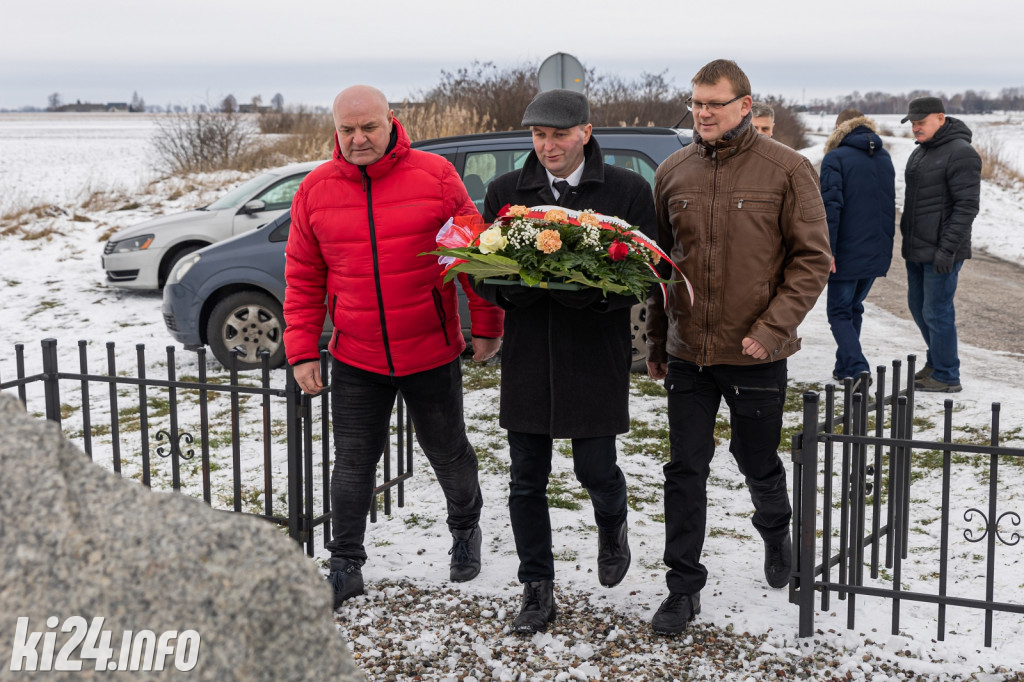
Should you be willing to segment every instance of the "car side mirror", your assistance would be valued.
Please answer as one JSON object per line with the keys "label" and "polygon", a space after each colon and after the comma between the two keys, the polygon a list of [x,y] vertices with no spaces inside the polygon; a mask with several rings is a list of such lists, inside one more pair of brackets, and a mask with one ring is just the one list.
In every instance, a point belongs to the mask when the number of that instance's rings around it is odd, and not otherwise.
{"label": "car side mirror", "polygon": [[252,200],[243,205],[240,211],[243,214],[250,214],[260,212],[266,209],[266,203],[261,200]]}

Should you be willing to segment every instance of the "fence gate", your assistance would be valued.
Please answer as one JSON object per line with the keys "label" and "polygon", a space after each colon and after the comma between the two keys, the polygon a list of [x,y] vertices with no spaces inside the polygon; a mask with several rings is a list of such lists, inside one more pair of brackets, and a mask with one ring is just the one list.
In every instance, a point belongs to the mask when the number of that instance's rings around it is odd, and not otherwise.
{"label": "fence gate", "polygon": [[[846,603],[848,629],[854,628],[858,595],[867,595],[891,599],[893,635],[900,632],[901,603],[907,601],[936,604],[937,640],[945,639],[947,606],[965,607],[984,611],[984,646],[991,646],[994,612],[1024,613],[1019,590],[1013,591],[1018,603],[1004,602],[1006,595],[996,595],[997,573],[1009,578],[1008,564],[1020,561],[1020,554],[1019,513],[1000,506],[1007,496],[999,484],[1000,465],[1019,469],[1024,463],[1024,449],[1000,446],[999,404],[993,402],[991,426],[986,443],[956,442],[953,437],[953,400],[944,401],[943,441],[915,439],[914,392],[915,355],[908,356],[905,388],[901,390],[901,362],[893,361],[890,392],[886,395],[886,367],[878,367],[872,394],[853,391],[854,380],[845,380],[840,416],[833,384],[826,387],[824,406],[817,391],[803,394],[803,429],[793,437],[794,574],[789,600],[799,605],[799,636],[813,635],[816,596],[822,611],[830,611],[833,596]],[[974,555],[984,550],[983,579],[974,583],[953,575],[952,558],[969,550]],[[926,476],[939,479],[941,493],[938,499],[918,499],[913,495],[914,481]],[[933,571],[911,575],[910,551],[924,555]],[[866,372],[858,378],[859,386],[867,386],[871,375]],[[912,583],[916,589],[904,589],[904,582]],[[962,592],[952,595],[951,584]]]}
{"label": "fence gate", "polygon": [[[101,371],[92,371],[87,341],[77,342],[77,371],[62,370],[56,339],[43,339],[39,371],[28,371],[23,343],[15,346],[13,380],[0,374],[0,391],[13,391],[29,412],[58,423],[67,438],[81,447],[89,457],[117,475],[134,479],[147,487],[174,490],[199,498],[215,509],[257,515],[280,525],[313,556],[318,536],[320,547],[331,537],[329,487],[332,457],[330,386],[317,396],[303,395],[295,381],[290,367],[272,373],[265,353],[260,371],[239,373],[234,353],[227,374],[208,375],[205,348],[199,348],[195,363],[187,362],[191,374],[180,375],[174,346],[167,346],[163,363],[167,375],[158,378],[147,375],[148,361],[144,344],[135,345],[134,376],[118,367],[116,344],[107,342]],[[382,480],[375,488],[370,520],[375,523],[379,507],[391,515],[393,488],[399,508],[405,505],[404,482],[413,475],[412,421],[399,394],[391,438],[383,457]],[[320,356],[322,376],[328,377],[326,350]],[[66,367],[76,359],[63,358]]]}

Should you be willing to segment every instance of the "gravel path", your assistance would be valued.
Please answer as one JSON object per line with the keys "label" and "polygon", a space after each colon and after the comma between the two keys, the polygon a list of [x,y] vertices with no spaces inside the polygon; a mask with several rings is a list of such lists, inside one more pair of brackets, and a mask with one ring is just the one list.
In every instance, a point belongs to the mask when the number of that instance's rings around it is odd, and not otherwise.
{"label": "gravel path", "polygon": [[[991,255],[979,249],[975,249],[972,258],[966,261],[961,271],[955,301],[959,340],[988,350],[1008,352],[1024,355],[1024,336],[1020,323],[1024,316],[1024,267]],[[907,291],[905,262],[900,254],[900,234],[897,226],[893,260],[887,277],[877,279],[866,301],[907,320],[912,319],[907,304]],[[924,362],[924,342],[918,357],[920,362]]]}
{"label": "gravel path", "polygon": [[1024,674],[1001,669],[949,675],[944,660],[922,660],[909,650],[888,650],[867,639],[851,649],[841,645],[843,634],[825,631],[805,640],[789,639],[771,631],[758,635],[735,631],[731,625],[722,628],[698,618],[682,637],[654,636],[646,619],[625,615],[603,605],[593,594],[556,589],[559,617],[548,632],[525,637],[508,633],[508,625],[519,609],[519,586],[511,584],[507,596],[478,598],[446,587],[384,581],[367,586],[367,593],[347,602],[335,615],[336,625],[351,647],[354,658],[369,680],[459,680],[463,682],[549,680],[626,680],[639,682],[677,680],[985,680],[1024,680]]}

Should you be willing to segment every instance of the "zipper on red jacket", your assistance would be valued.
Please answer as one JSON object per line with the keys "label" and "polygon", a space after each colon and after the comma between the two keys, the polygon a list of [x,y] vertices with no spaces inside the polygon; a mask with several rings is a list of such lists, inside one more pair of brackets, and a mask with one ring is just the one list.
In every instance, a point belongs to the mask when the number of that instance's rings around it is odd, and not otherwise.
{"label": "zipper on red jacket", "polygon": [[395,369],[390,349],[382,291],[373,210],[371,181],[366,172],[365,167],[360,166],[362,177],[363,186],[366,193],[369,231],[373,261],[374,279],[384,348],[387,360],[390,376],[395,376]]}

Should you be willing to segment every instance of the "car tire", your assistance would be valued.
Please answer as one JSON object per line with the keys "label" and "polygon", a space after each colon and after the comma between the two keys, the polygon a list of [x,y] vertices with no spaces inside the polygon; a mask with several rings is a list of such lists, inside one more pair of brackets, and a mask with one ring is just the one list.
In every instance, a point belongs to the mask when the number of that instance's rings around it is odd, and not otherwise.
{"label": "car tire", "polygon": [[176,264],[185,256],[198,250],[210,245],[206,243],[189,243],[178,247],[165,256],[159,267],[158,278],[158,286],[162,289]]}
{"label": "car tire", "polygon": [[241,350],[236,362],[238,370],[259,369],[262,365],[260,352],[266,350],[270,353],[269,362],[271,368],[277,368],[285,364],[285,351],[283,339],[284,323],[282,306],[276,299],[265,293],[257,291],[242,291],[231,294],[216,304],[211,313],[207,327],[207,342],[213,354],[222,365],[229,368],[231,361],[231,350],[237,347]]}
{"label": "car tire", "polygon": [[632,349],[632,360],[631,371],[636,372],[642,372],[646,373],[647,369],[646,361],[647,357],[646,332],[646,303],[642,302],[633,306],[631,310],[630,328]]}

